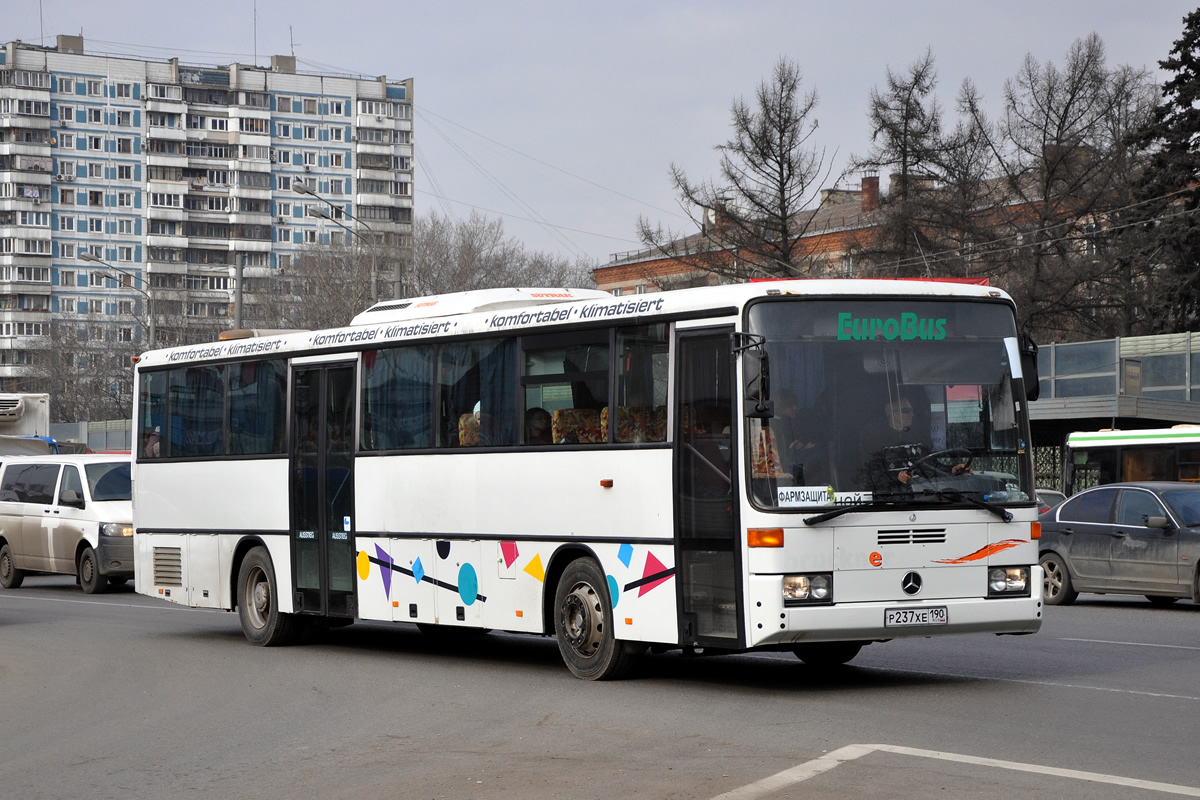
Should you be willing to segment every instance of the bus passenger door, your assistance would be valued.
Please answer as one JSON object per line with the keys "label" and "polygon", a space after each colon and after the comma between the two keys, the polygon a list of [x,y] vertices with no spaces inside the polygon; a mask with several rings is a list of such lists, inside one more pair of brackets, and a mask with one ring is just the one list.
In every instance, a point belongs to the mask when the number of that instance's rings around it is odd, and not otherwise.
{"label": "bus passenger door", "polygon": [[742,639],[739,567],[734,434],[737,428],[734,416],[733,364],[730,343],[731,327],[679,333],[675,409],[675,518],[677,583],[679,594],[681,644],[735,645]]}
{"label": "bus passenger door", "polygon": [[291,526],[295,608],[297,612],[354,618],[354,495],[355,371],[353,363],[298,365],[292,371],[291,426]]}

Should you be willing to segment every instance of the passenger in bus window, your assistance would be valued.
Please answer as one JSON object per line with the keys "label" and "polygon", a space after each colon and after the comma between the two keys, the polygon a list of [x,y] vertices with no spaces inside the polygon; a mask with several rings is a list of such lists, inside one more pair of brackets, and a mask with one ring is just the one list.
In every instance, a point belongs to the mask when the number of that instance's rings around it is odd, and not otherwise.
{"label": "passenger in bus window", "polygon": [[150,458],[160,457],[160,450],[161,438],[160,427],[155,427],[153,431],[147,435],[144,446],[143,451],[145,457]]}
{"label": "passenger in bus window", "polygon": [[527,410],[525,417],[525,431],[526,443],[532,445],[546,445],[553,444],[551,429],[551,415],[546,409],[539,407],[534,407]]}

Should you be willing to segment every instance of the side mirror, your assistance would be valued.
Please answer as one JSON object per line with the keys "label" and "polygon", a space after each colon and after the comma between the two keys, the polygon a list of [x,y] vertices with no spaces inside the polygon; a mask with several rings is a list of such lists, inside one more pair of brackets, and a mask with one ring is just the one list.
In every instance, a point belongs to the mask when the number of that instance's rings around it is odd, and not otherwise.
{"label": "side mirror", "polygon": [[1021,369],[1025,386],[1025,392],[1027,400],[1036,401],[1040,394],[1040,384],[1038,372],[1038,346],[1028,334],[1022,334],[1020,340],[1020,353]]}
{"label": "side mirror", "polygon": [[78,491],[71,489],[65,489],[60,496],[60,505],[83,509],[85,506],[85,501]]}
{"label": "side mirror", "polygon": [[1148,516],[1146,519],[1146,526],[1150,528],[1165,529],[1169,529],[1173,527],[1167,517],[1163,516]]}

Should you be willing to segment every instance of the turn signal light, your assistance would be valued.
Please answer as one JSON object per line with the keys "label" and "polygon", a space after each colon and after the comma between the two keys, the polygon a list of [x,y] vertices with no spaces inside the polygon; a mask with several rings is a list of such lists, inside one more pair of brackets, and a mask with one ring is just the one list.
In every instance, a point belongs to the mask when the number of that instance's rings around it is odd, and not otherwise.
{"label": "turn signal light", "polygon": [[747,530],[748,547],[767,547],[778,548],[784,546],[784,537],[782,528],[774,528],[764,529],[752,528]]}
{"label": "turn signal light", "polygon": [[1041,525],[1040,521],[1035,521],[1031,523],[1031,529],[1030,534],[1031,540],[1037,540],[1041,538]]}

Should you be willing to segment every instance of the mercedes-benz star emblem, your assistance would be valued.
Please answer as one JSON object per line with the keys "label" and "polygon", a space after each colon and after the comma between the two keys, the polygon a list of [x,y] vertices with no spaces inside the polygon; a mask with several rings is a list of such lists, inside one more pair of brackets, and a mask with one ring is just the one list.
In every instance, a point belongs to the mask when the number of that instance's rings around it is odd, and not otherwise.
{"label": "mercedes-benz star emblem", "polygon": [[922,579],[918,572],[907,572],[903,578],[901,585],[902,591],[908,595],[916,595],[922,590]]}

